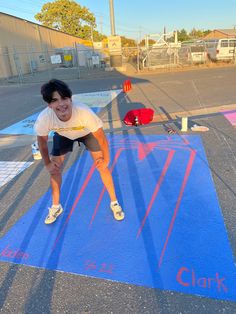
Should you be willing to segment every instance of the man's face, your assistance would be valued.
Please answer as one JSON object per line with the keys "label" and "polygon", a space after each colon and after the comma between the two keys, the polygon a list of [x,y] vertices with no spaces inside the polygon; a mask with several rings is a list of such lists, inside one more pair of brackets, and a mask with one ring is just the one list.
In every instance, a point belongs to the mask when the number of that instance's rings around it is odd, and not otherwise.
{"label": "man's face", "polygon": [[54,91],[52,96],[52,100],[49,104],[49,107],[54,111],[57,116],[59,120],[66,122],[67,121],[71,118],[72,114],[72,102],[71,98],[67,97],[63,97],[56,91]]}

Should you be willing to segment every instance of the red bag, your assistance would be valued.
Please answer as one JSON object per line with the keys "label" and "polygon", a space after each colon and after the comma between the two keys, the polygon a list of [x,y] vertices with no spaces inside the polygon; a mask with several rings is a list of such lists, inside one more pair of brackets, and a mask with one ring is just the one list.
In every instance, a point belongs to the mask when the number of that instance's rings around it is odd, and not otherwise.
{"label": "red bag", "polygon": [[128,112],[126,114],[123,120],[123,122],[127,125],[134,125],[136,126],[150,123],[153,120],[154,110],[150,108],[142,108],[140,109],[135,109]]}

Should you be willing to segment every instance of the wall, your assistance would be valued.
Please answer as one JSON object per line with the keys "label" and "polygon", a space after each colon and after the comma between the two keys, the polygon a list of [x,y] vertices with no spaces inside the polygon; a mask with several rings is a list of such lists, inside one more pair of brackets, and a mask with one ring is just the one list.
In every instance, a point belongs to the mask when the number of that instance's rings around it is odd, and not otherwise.
{"label": "wall", "polygon": [[42,26],[4,13],[0,13],[0,77],[8,77],[16,75],[28,73],[32,72],[32,66],[40,66],[40,70],[45,70],[47,67],[47,63],[50,58],[50,55],[54,54],[55,48],[73,47],[77,44],[81,44],[90,45],[90,43],[77,37]]}

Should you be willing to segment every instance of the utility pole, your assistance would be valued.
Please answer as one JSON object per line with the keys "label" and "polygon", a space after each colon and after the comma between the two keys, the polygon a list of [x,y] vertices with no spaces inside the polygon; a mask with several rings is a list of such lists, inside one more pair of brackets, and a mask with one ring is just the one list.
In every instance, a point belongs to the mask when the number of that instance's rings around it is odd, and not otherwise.
{"label": "utility pole", "polygon": [[111,32],[111,36],[108,36],[108,45],[110,57],[110,66],[113,67],[117,68],[122,66],[122,54],[121,37],[116,35],[115,29],[115,25],[114,12],[113,0],[109,0],[110,10],[110,18]]}
{"label": "utility pole", "polygon": [[166,27],[164,25],[164,41],[166,41]]}
{"label": "utility pole", "polygon": [[142,28],[143,27],[139,26],[139,39],[138,40],[140,45],[141,41]]}
{"label": "utility pole", "polygon": [[115,24],[114,13],[114,9],[113,0],[109,0],[110,8],[110,17],[111,31],[111,35],[114,36],[115,36],[116,32],[115,31]]}
{"label": "utility pole", "polygon": [[91,39],[93,45],[93,25],[91,23],[90,27],[91,35]]}
{"label": "utility pole", "polygon": [[103,26],[102,28],[103,24],[103,17],[104,16],[100,15],[100,31],[102,35],[103,31]]}

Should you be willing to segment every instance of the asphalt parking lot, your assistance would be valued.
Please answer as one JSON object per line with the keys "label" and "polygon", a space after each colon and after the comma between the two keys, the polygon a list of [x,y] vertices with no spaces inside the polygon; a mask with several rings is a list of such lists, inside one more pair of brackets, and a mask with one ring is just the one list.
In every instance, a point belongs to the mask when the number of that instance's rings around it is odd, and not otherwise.
{"label": "asphalt parking lot", "polygon": [[[126,94],[122,93],[99,114],[103,119],[106,132],[111,137],[115,136],[134,135],[139,137],[152,136],[164,136],[166,140],[174,140],[166,131],[169,126],[176,131],[176,140],[184,135],[199,137],[203,145],[210,173],[212,177],[224,224],[227,231],[227,241],[234,257],[236,253],[236,208],[235,204],[236,188],[236,153],[235,126],[226,119],[222,111],[234,112],[236,108],[236,98],[235,87],[236,67],[205,69],[185,72],[138,74],[128,76],[132,83],[132,90]],[[227,298],[227,294],[216,298],[207,291],[204,295],[193,289],[189,292],[162,287],[152,288],[141,284],[137,285],[127,282],[103,279],[93,275],[83,275],[37,267],[31,267],[18,263],[0,262],[0,307],[2,313],[133,313],[236,313],[236,296]],[[14,231],[14,237],[20,237],[15,227],[18,221],[27,214],[32,207],[49,189],[49,179],[41,161],[37,161],[22,173],[0,188],[0,244],[8,232]],[[39,83],[28,85],[0,87],[1,102],[0,111],[0,130],[5,128],[43,109],[45,105],[41,100]],[[33,136],[21,136],[0,135],[0,161],[23,161],[33,162],[30,145],[34,140]],[[74,93],[101,91],[121,88],[126,75],[120,74],[109,78],[67,81]],[[146,126],[134,127],[125,126],[121,121],[128,110],[145,107],[152,108],[155,112],[154,122]],[[181,120],[182,116],[188,116],[189,127],[195,124],[207,126],[210,131],[197,133],[190,130],[181,133]],[[71,169],[81,151],[77,148],[66,160],[65,170]],[[215,247],[219,246],[221,241],[213,227],[211,238],[216,240]],[[205,231],[209,229],[207,217],[202,216],[201,221]],[[192,215],[197,215],[197,201],[195,195],[191,195],[190,200],[196,205]],[[135,266],[133,272],[127,275],[131,280],[135,275]],[[218,262],[224,268],[224,259]],[[34,235],[33,227],[28,230]],[[232,289],[236,289],[236,285],[232,283]],[[208,237],[203,242],[207,245]]]}

